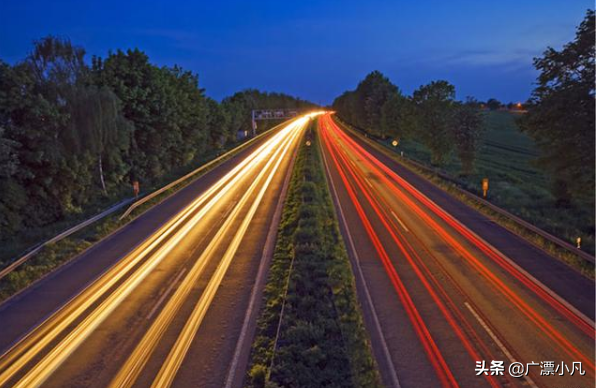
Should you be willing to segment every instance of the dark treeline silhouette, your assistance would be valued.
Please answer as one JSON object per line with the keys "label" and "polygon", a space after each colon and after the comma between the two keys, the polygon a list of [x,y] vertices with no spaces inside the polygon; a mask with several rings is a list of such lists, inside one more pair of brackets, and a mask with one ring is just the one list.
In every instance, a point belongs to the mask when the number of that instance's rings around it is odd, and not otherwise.
{"label": "dark treeline silhouette", "polygon": [[174,169],[190,165],[235,143],[238,131],[250,130],[250,110],[258,108],[297,108],[314,106],[308,102],[282,94],[246,90],[235,94],[219,103],[204,94],[204,90],[199,88],[197,75],[178,67],[159,67],[151,63],[147,55],[138,49],[112,52],[105,58],[94,57],[90,65],[86,62],[84,49],[73,45],[66,39],[47,37],[35,43],[33,51],[22,61],[13,65],[0,62],[0,240],[32,228],[41,227],[83,212],[86,207],[103,199],[120,197],[133,181],[150,184]]}
{"label": "dark treeline silhouette", "polygon": [[573,202],[594,204],[595,188],[595,11],[589,10],[578,28],[575,40],[565,45],[560,52],[548,47],[543,56],[535,59],[534,64],[540,73],[530,100],[524,103],[511,103],[505,106],[493,97],[484,104],[470,98],[463,102],[455,101],[455,87],[445,81],[435,81],[414,91],[412,96],[404,96],[397,87],[378,71],[371,72],[354,90],[346,92],[334,100],[333,106],[340,118],[364,130],[370,135],[384,139],[390,137],[401,139],[415,138],[431,152],[431,162],[435,165],[443,165],[449,158],[454,149],[462,165],[462,175],[470,175],[473,171],[476,154],[479,147],[483,125],[481,110],[506,109],[525,112],[518,121],[521,130],[532,137],[542,154],[535,163],[550,175],[552,186],[552,193],[558,206],[570,206]]}
{"label": "dark treeline silhouette", "polygon": [[384,139],[391,137],[399,141],[415,137],[430,150],[433,164],[440,165],[446,161],[454,148],[461,161],[464,175],[472,173],[475,156],[479,143],[482,126],[480,103],[470,97],[463,103],[455,100],[455,87],[446,81],[435,81],[416,90],[411,97],[403,95],[397,87],[378,71],[374,71],[358,84],[354,91],[348,91],[334,100],[333,106],[340,118],[364,130],[370,135]]}
{"label": "dark treeline silhouette", "polygon": [[577,29],[575,39],[558,51],[550,47],[544,52],[543,56],[534,60],[535,67],[540,72],[532,96],[527,105],[528,114],[520,119],[521,129],[533,138],[541,151],[541,155],[537,162],[539,166],[549,173],[552,179],[552,191],[556,197],[559,205],[567,207],[579,199],[592,203],[594,213],[595,193],[595,25],[595,10],[588,10],[584,19]]}

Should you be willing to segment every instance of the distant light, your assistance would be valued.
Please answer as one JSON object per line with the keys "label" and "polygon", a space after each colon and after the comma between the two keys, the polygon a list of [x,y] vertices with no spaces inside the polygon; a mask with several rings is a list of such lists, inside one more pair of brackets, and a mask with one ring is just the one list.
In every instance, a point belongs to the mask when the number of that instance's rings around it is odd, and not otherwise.
{"label": "distant light", "polygon": [[305,144],[307,145],[305,146],[311,146],[311,141],[309,140],[307,140]]}
{"label": "distant light", "polygon": [[314,111],[316,112],[311,112],[306,114],[305,117],[312,118],[316,116],[321,115],[326,113],[326,111]]}
{"label": "distant light", "polygon": [[399,143],[399,141],[397,140],[393,140],[392,142],[392,146],[397,147]]}

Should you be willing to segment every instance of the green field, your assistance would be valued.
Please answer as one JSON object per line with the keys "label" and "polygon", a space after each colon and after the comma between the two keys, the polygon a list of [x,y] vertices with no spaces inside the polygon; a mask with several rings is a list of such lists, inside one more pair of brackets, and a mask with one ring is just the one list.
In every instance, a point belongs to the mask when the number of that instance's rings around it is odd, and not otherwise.
{"label": "green field", "polygon": [[[517,113],[497,111],[484,113],[485,130],[483,134],[482,143],[477,157],[475,174],[466,177],[460,176],[461,166],[456,156],[452,155],[447,164],[441,167],[441,171],[452,177],[460,186],[477,194],[481,194],[481,182],[483,178],[489,178],[489,192],[488,199],[493,203],[545,230],[571,243],[579,236],[583,238],[583,250],[595,254],[595,203],[578,204],[570,208],[558,208],[550,191],[550,181],[548,176],[533,164],[538,152],[532,139],[519,131],[516,122]],[[430,154],[423,145],[414,140],[404,140],[398,148],[398,151],[403,151],[406,156],[430,166]]]}

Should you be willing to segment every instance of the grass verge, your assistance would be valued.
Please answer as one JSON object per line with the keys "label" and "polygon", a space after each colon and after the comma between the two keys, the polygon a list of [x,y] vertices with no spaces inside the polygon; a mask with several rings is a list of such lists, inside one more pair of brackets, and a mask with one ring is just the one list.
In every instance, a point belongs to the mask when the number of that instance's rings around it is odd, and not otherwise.
{"label": "grass verge", "polygon": [[[476,157],[474,171],[470,174],[462,174],[461,162],[454,152],[449,155],[445,163],[440,167],[433,167],[439,173],[447,176],[461,188],[478,196],[482,195],[481,182],[484,177],[489,179],[489,196],[491,203],[502,208],[553,235],[573,244],[579,236],[583,239],[582,249],[589,254],[595,255],[595,201],[581,201],[575,200],[567,206],[558,206],[552,191],[552,181],[547,173],[538,167],[537,162],[540,153],[532,139],[520,131],[516,122],[521,113],[490,111],[482,114],[484,125],[480,145]],[[404,139],[398,148],[409,158],[427,167],[432,168],[430,151],[416,139]],[[379,143],[389,146],[390,139]]]}
{"label": "grass verge", "polygon": [[372,354],[369,339],[364,326],[351,267],[341,236],[323,171],[317,139],[311,139],[311,146],[301,146],[296,162],[283,210],[270,271],[264,293],[264,299],[251,352],[246,385],[251,388],[298,387],[381,387],[381,378]]}
{"label": "grass verge", "polygon": [[[528,241],[534,245],[560,260],[590,279],[595,279],[595,265],[572,253],[555,244],[542,236],[528,229],[511,219],[495,211],[481,202],[462,192],[463,189],[452,179],[441,174],[433,172],[420,166],[416,161],[414,162],[405,157],[401,157],[387,144],[381,141],[372,140],[369,138],[364,138],[366,142],[390,157],[413,172],[423,177],[455,198],[478,211],[500,225]],[[337,120],[340,125],[354,133],[360,134],[360,132],[340,120]]]}
{"label": "grass verge", "polygon": [[[189,179],[169,189],[135,209],[130,216],[122,220],[119,219],[122,213],[120,211],[108,216],[57,242],[43,247],[37,254],[0,280],[0,303],[24,289],[82,253],[104,238],[122,228],[132,220],[166,199],[176,192],[182,189],[229,159],[245,148],[248,143],[236,144],[228,148],[237,150]],[[209,162],[220,155],[214,152],[207,155],[192,168],[188,167],[168,175],[162,180],[150,188],[149,192],[153,191]],[[73,226],[81,220],[68,226]]]}

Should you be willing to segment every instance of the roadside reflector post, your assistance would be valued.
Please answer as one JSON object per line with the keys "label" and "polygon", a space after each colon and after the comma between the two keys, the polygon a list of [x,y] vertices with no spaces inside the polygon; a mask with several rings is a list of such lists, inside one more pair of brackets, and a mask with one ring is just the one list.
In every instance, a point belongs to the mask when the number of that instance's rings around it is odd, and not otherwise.
{"label": "roadside reflector post", "polygon": [[577,237],[576,242],[578,250],[579,249],[581,248],[581,237]]}
{"label": "roadside reflector post", "polygon": [[138,198],[139,192],[140,192],[139,183],[136,179],[133,183],[133,189],[135,197],[136,198]]}
{"label": "roadside reflector post", "polygon": [[483,198],[487,199],[488,188],[489,182],[488,178],[483,178],[482,183]]}

